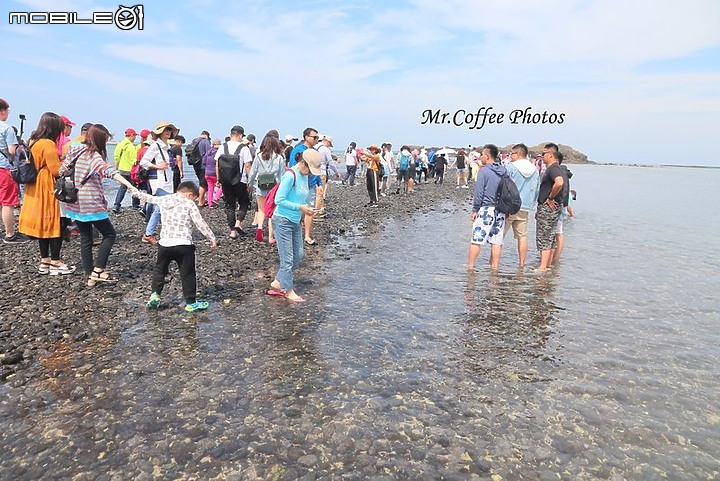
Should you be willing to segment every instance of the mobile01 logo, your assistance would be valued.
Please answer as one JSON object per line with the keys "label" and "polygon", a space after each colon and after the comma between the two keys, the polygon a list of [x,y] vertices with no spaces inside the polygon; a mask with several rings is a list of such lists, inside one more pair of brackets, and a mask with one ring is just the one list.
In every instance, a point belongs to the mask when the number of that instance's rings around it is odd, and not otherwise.
{"label": "mobile01 logo", "polygon": [[144,5],[136,5],[127,7],[119,5],[117,10],[114,12],[103,11],[93,12],[91,18],[80,18],[77,12],[9,12],[9,24],[28,24],[32,25],[41,24],[79,24],[102,25],[115,24],[120,30],[144,29]]}

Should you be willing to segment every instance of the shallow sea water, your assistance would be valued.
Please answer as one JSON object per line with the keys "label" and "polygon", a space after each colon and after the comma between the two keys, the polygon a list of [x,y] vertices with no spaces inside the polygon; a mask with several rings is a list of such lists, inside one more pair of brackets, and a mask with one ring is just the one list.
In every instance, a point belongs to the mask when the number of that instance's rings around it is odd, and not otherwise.
{"label": "shallow sea water", "polygon": [[[566,247],[560,267],[548,275],[518,270],[513,238],[506,240],[500,271],[488,273],[484,248],[475,273],[467,274],[465,263],[470,226],[469,207],[438,206],[427,213],[390,221],[376,234],[347,233],[325,252],[323,275],[310,281],[301,269],[299,287],[312,302],[301,307],[253,294],[247,305],[261,308],[258,316],[246,316],[242,304],[215,305],[203,316],[186,316],[166,311],[142,315],[117,339],[96,339],[77,352],[60,346],[52,356],[41,360],[49,375],[20,388],[0,387],[0,477],[4,479],[661,479],[717,479],[720,475],[720,367],[719,302],[720,226],[702,210],[689,210],[684,205],[713,206],[720,202],[720,170],[589,166],[573,166],[577,217],[566,223]],[[532,240],[528,264],[538,263]]]}

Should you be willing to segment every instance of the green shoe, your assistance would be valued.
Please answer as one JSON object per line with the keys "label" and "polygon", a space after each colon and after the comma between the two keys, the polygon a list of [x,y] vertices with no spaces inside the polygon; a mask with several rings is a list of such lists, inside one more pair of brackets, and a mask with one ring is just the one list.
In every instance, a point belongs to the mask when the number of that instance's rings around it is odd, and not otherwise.
{"label": "green shoe", "polygon": [[146,305],[147,308],[156,308],[159,306],[160,302],[160,297],[158,293],[153,292],[150,297]]}
{"label": "green shoe", "polygon": [[199,301],[201,302],[196,302],[191,304],[187,304],[184,308],[186,312],[195,312],[199,310],[204,310],[208,308],[209,304],[210,303],[203,301]]}

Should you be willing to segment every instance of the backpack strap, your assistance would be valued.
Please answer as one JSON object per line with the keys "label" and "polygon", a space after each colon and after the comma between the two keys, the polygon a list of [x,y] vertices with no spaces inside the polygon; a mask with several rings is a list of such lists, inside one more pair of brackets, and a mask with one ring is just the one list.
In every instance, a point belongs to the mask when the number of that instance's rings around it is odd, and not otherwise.
{"label": "backpack strap", "polygon": [[[242,148],[247,146],[247,144],[243,144],[241,143],[236,149],[233,155],[234,156],[239,156],[239,154],[242,149]],[[226,149],[227,151],[227,148]]]}
{"label": "backpack strap", "polygon": [[224,142],[223,144],[224,154],[229,155],[228,145],[227,142]]}

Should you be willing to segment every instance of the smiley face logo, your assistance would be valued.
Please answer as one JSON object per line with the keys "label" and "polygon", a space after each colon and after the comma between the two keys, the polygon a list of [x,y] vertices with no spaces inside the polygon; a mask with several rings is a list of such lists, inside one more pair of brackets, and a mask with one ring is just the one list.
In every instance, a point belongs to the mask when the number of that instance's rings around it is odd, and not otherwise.
{"label": "smiley face logo", "polygon": [[143,5],[138,5],[127,7],[120,5],[118,9],[115,13],[114,18],[116,26],[122,30],[130,30],[136,27],[140,30],[143,30],[144,26],[144,9]]}

